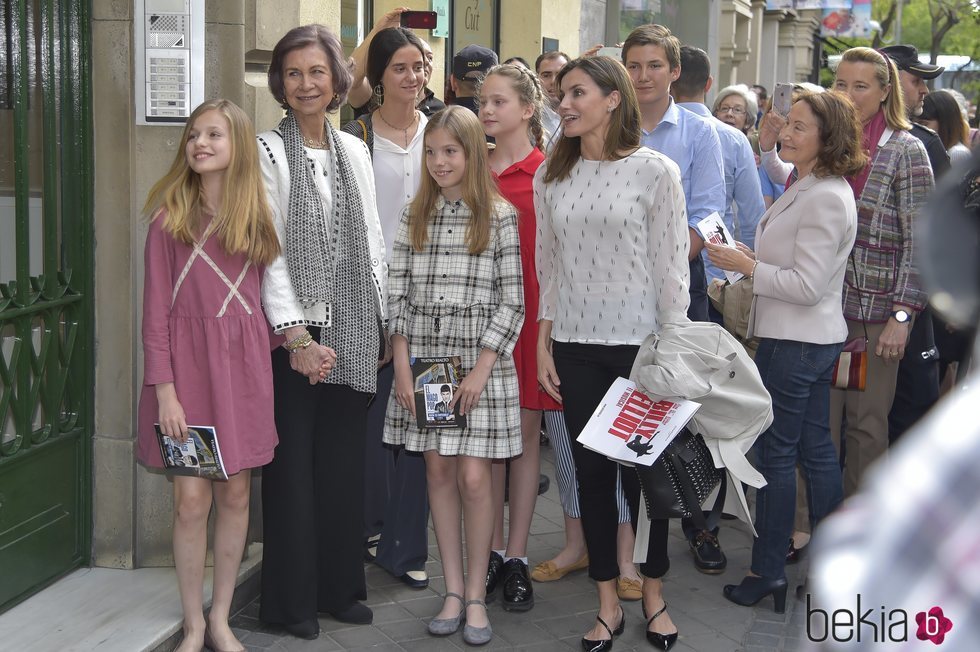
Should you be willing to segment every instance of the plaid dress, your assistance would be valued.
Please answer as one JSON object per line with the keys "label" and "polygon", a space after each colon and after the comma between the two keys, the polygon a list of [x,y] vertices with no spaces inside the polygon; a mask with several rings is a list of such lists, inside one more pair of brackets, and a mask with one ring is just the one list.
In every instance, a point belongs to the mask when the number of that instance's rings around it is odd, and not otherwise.
{"label": "plaid dress", "polygon": [[393,248],[389,272],[389,333],[407,338],[411,357],[461,355],[464,375],[472,370],[482,349],[491,349],[499,354],[477,406],[466,414],[466,428],[420,429],[411,413],[398,404],[393,390],[388,404],[383,442],[403,446],[412,451],[436,450],[443,455],[463,455],[486,458],[509,458],[522,453],[518,383],[512,353],[522,327],[524,315],[522,275],[516,213],[508,203],[498,203],[487,249],[479,255],[469,255],[465,237],[472,213],[463,201],[447,202],[440,195],[429,231],[429,239],[422,251],[414,251],[410,245],[407,212],[403,214]]}

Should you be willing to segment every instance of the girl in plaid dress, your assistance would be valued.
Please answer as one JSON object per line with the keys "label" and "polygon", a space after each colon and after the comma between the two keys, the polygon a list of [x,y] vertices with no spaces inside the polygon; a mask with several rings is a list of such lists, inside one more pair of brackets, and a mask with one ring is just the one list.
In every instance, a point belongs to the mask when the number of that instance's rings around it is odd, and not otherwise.
{"label": "girl in plaid dress", "polygon": [[[432,117],[424,132],[425,160],[427,171],[418,193],[403,215],[393,249],[389,278],[389,326],[394,354],[395,382],[386,419],[384,442],[424,453],[431,510],[446,579],[447,595],[441,611],[428,625],[434,635],[453,634],[465,618],[464,640],[472,645],[489,642],[491,633],[485,606],[485,581],[492,534],[491,460],[519,455],[522,451],[518,384],[512,353],[524,319],[522,272],[515,210],[499,197],[490,173],[483,131],[475,115],[464,107],[450,107]],[[417,426],[410,357],[460,355],[465,376],[449,405],[466,417],[466,428],[422,429]],[[464,585],[460,520],[465,523],[469,573]]]}

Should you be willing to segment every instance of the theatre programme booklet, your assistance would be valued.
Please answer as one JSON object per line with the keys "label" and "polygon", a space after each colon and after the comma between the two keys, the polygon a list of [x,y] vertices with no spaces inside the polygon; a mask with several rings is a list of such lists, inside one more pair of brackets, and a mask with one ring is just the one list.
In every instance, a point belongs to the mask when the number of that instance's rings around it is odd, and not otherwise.
{"label": "theatre programme booklet", "polygon": [[[716,212],[713,212],[706,217],[698,222],[697,226],[705,242],[709,242],[736,248],[735,239],[727,229],[720,215]],[[729,271],[723,271],[727,279],[731,285],[742,279],[744,275],[739,272]]]}
{"label": "theatre programme booklet", "polygon": [[188,439],[182,443],[164,434],[159,425],[155,424],[157,436],[166,470],[178,475],[196,476],[216,480],[227,480],[228,476],[221,455],[215,428],[211,426],[188,426]]}
{"label": "theatre programme booklet", "polygon": [[414,390],[417,424],[419,428],[466,428],[466,420],[464,415],[460,415],[458,403],[450,411],[449,406],[463,378],[461,356],[441,356],[439,357],[420,357],[411,359],[412,374],[414,379]]}
{"label": "theatre programme booklet", "polygon": [[638,390],[634,382],[621,377],[612,384],[578,438],[584,446],[617,461],[648,466],[652,465],[667,446],[686,425],[700,407],[699,403],[681,399],[665,399],[649,396]]}

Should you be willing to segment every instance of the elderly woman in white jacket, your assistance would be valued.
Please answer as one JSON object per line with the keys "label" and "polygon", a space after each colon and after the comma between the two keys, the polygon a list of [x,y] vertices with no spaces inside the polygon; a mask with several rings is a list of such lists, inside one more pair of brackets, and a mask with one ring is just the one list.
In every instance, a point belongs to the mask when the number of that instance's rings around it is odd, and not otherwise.
{"label": "elderly woman in white jacket", "polygon": [[274,331],[285,339],[272,353],[276,425],[280,440],[273,461],[263,469],[264,551],[260,619],[281,625],[294,636],[311,640],[319,635],[318,613],[326,612],[344,623],[365,624],[372,622],[372,610],[361,602],[366,596],[362,549],[365,436],[368,404],[376,391],[377,367],[385,349],[384,318],[387,273],[371,160],[363,141],[334,129],[325,116],[343,105],[352,80],[339,39],[321,24],[292,28],[275,46],[269,71],[269,89],[287,113],[276,129],[258,135],[260,165],[284,253],[266,269],[262,293],[264,309]]}
{"label": "elderly woman in white jacket", "polygon": [[710,259],[721,269],[740,272],[754,279],[754,300],[749,322],[750,334],[761,338],[755,361],[773,401],[774,422],[756,442],[756,464],[768,484],[758,492],[756,511],[758,537],[754,543],[750,573],[737,585],[726,585],[724,595],[737,604],[752,605],[773,594],[776,613],[784,612],[786,595],[785,554],[793,524],[796,488],[794,472],[798,458],[805,472],[811,518],[815,524],[842,501],[841,472],[829,428],[830,379],[847,332],[841,298],[846,264],[855,239],[857,214],[851,188],[842,177],[861,171],[867,160],[861,146],[861,128],[854,106],[846,96],[836,93],[800,93],[781,132],[781,159],[795,166],[800,178],[767,211],[756,230],[757,253],[706,243]]}

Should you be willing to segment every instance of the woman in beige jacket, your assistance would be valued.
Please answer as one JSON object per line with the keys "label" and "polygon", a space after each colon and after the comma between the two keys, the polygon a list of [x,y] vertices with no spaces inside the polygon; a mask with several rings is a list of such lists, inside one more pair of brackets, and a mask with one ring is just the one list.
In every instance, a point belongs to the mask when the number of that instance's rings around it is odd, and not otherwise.
{"label": "woman in beige jacket", "polygon": [[706,243],[711,261],[723,270],[738,271],[754,279],[754,298],[748,333],[761,338],[755,361],[773,401],[774,423],[755,443],[757,467],[768,483],[758,493],[755,518],[758,537],[754,543],[750,573],[739,585],[726,585],[724,595],[736,604],[751,605],[773,594],[776,613],[784,612],[786,591],[785,564],[786,543],[792,533],[796,492],[795,469],[798,458],[805,472],[811,518],[816,523],[842,501],[842,477],[829,429],[830,376],[848,332],[842,311],[842,288],[847,261],[855,239],[857,217],[853,193],[843,177],[861,170],[867,160],[861,146],[861,129],[854,106],[846,96],[837,93],[805,94],[798,98],[781,133],[781,158],[797,167],[799,178],[768,210],[759,223],[756,236],[757,252]]}

